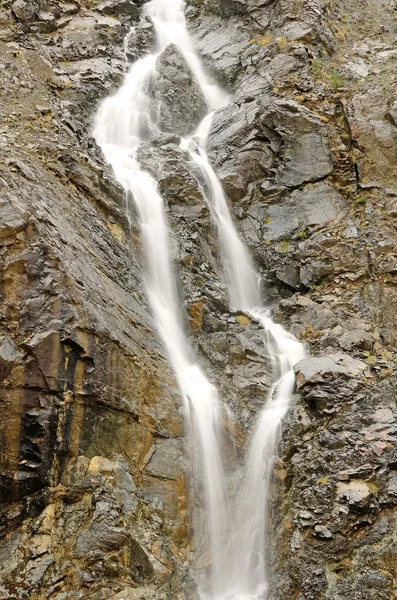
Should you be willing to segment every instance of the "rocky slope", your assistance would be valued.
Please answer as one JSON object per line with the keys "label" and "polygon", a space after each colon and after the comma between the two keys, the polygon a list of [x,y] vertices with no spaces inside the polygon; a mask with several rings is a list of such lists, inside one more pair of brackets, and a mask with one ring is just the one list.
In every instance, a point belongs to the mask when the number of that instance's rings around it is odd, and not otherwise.
{"label": "rocky slope", "polygon": [[[0,551],[1,596],[15,599],[194,598],[187,570],[190,554],[190,512],[184,475],[183,422],[176,385],[154,330],[144,295],[139,240],[133,219],[127,219],[126,201],[89,133],[99,100],[115,90],[123,75],[124,55],[134,60],[154,43],[152,23],[140,17],[140,3],[127,0],[64,3],[4,1],[0,13],[1,112],[0,181],[1,296],[0,367],[2,381],[0,457],[2,516]],[[191,0],[186,8],[190,28],[205,65],[231,93],[230,105],[216,113],[209,139],[210,155],[227,193],[236,221],[262,272],[265,292],[277,318],[305,343],[312,356],[296,366],[297,394],[284,430],[281,457],[276,466],[271,522],[273,526],[271,599],[392,599],[396,593],[395,505],[397,496],[395,346],[397,321],[395,277],[396,147],[396,19],[393,2],[338,0]],[[206,109],[177,50],[170,47],[159,60],[159,77],[150,87],[154,99],[166,92],[162,115],[163,136],[141,146],[140,162],[158,178],[173,230],[174,250],[192,343],[205,369],[236,416],[227,426],[241,447],[271,383],[269,359],[259,327],[244,314],[230,314],[221,277],[216,237],[204,198],[205,186],[179,147],[174,125],[176,118],[185,134],[191,113],[198,122]],[[204,553],[197,567],[207,566]],[[132,24],[135,28],[122,46]]]}

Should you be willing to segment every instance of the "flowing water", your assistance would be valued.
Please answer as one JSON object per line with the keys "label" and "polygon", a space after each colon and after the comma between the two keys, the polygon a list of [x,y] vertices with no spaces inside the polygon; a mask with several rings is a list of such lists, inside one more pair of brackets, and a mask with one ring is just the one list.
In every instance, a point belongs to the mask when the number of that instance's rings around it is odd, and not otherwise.
{"label": "flowing water", "polygon": [[[275,324],[261,305],[260,282],[248,252],[239,238],[230,214],[222,186],[208,160],[205,147],[213,112],[227,103],[227,95],[208,78],[192,45],[186,25],[183,0],[152,0],[144,5],[143,12],[153,20],[157,38],[156,53],[147,55],[133,64],[117,94],[105,100],[97,113],[94,134],[118,180],[135,203],[146,259],[146,289],[158,332],[166,350],[178,381],[183,399],[189,429],[196,435],[207,518],[207,529],[211,552],[211,571],[210,584],[199,592],[203,600],[258,600],[265,596],[267,587],[266,561],[266,509],[271,469],[277,449],[281,422],[288,409],[294,385],[293,365],[303,357],[302,346],[279,325]],[[171,43],[178,45],[201,88],[207,101],[209,112],[192,140],[183,140],[182,146],[190,150],[192,160],[202,172],[202,189],[218,229],[219,243],[231,308],[246,311],[264,327],[264,342],[271,348],[276,379],[249,446],[243,495],[239,499],[235,514],[230,514],[221,453],[221,427],[223,407],[214,388],[195,361],[180,320],[181,305],[179,300],[171,261],[169,232],[163,201],[157,190],[156,181],[140,167],[135,155],[140,144],[159,132],[146,91],[148,84],[155,71],[157,57]]]}

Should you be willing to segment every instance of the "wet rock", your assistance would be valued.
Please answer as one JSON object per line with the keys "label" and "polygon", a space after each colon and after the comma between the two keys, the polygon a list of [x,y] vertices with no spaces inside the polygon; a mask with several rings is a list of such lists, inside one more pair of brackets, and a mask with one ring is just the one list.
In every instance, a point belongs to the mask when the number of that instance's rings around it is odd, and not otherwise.
{"label": "wet rock", "polygon": [[140,165],[158,179],[159,190],[161,194],[168,202],[173,214],[183,215],[187,219],[196,219],[198,215],[209,212],[198,184],[200,174],[193,165],[189,154],[175,144],[181,139],[168,135],[162,135],[151,140],[151,145],[141,144],[138,154]]}
{"label": "wet rock", "polygon": [[371,485],[366,482],[357,480],[354,480],[349,483],[345,483],[341,482],[337,484],[337,488],[336,493],[339,500],[346,501],[350,506],[357,507],[364,507],[369,501],[372,494]]}
{"label": "wet rock", "polygon": [[154,26],[149,17],[144,17],[139,23],[139,24],[132,28],[126,39],[125,52],[128,60],[132,62],[147,54],[155,48],[156,38]]}
{"label": "wet rock", "polygon": [[12,5],[12,11],[17,19],[25,23],[32,22],[36,19],[40,8],[39,2],[27,2],[24,0],[15,0]]}
{"label": "wet rock", "polygon": [[116,16],[119,18],[130,20],[136,20],[140,18],[140,13],[137,5],[131,0],[105,0],[99,4],[95,9],[102,13],[111,16]]}
{"label": "wet rock", "polygon": [[[89,134],[97,103],[118,87],[124,72],[123,38],[131,20],[135,27],[127,54],[132,61],[154,46],[152,23],[138,20],[131,2],[63,3],[18,2],[4,2],[0,15],[0,73],[3,92],[0,152],[1,364],[4,400],[0,407],[1,519],[0,563],[1,597],[70,599],[74,596],[111,599],[181,600],[197,597],[186,571],[190,553],[189,519],[178,444],[182,429],[179,395],[155,333],[142,286],[138,234],[126,217],[124,197]],[[390,3],[349,5],[349,24],[337,3],[325,2],[320,12],[316,0],[224,2],[190,1],[187,13],[195,44],[210,72],[232,92],[230,105],[216,113],[209,141],[211,159],[224,184],[232,208],[266,282],[266,294],[277,318],[304,341],[316,365],[298,371],[299,387],[284,425],[271,520],[274,530],[268,541],[270,562],[269,600],[286,597],[379,600],[392,597],[396,493],[395,420],[395,261],[393,214],[397,214],[395,183],[395,97],[391,75],[396,67]],[[182,133],[170,131],[151,140],[155,149],[141,148],[141,164],[158,178],[172,230],[172,255],[180,271],[191,341],[198,358],[239,422],[227,424],[239,452],[273,381],[271,361],[256,323],[229,313],[214,230],[188,157],[178,147]],[[348,62],[337,64],[341,49]],[[339,85],[334,68],[345,78]],[[226,455],[231,441],[225,433]]]}
{"label": "wet rock", "polygon": [[247,7],[246,3],[242,0],[216,0],[213,2],[209,3],[209,9],[222,17],[226,17],[237,16],[243,15],[247,13]]}
{"label": "wet rock", "polygon": [[[301,230],[311,226],[323,226],[342,215],[344,211],[344,202],[340,195],[326,182],[320,182],[295,191],[281,202],[270,205],[267,210],[268,216],[268,222],[263,227],[265,239],[272,240],[278,240],[290,237],[294,231]],[[309,283],[312,278],[318,277],[319,273],[309,274],[308,270],[302,273],[302,283]],[[312,270],[316,269],[312,265]]]}
{"label": "wet rock", "polygon": [[[249,47],[250,43],[250,31],[241,27],[241,21],[232,18],[223,20],[220,16],[214,23],[215,16],[211,15],[206,15],[200,19],[199,28],[195,29],[195,22],[192,23],[192,34],[194,37],[195,46],[199,52],[210,72],[214,73],[217,79],[228,88],[232,86],[241,73],[241,58],[245,49]],[[243,4],[239,2],[229,3],[231,10],[232,8]],[[211,10],[216,3],[207,3]],[[223,5],[228,4],[222,0]]]}
{"label": "wet rock", "polygon": [[256,119],[260,118],[261,106],[256,102],[252,102],[245,105],[239,106],[235,104],[231,104],[220,110],[215,114],[208,142],[208,149],[215,157],[219,168],[218,173],[229,196],[234,200],[238,200],[244,196],[247,190],[247,186],[254,181],[262,180],[268,176],[275,159],[275,152],[279,149],[280,137],[276,132],[269,132],[269,142],[264,143],[262,136],[258,135],[257,141],[252,133]]}
{"label": "wet rock", "polygon": [[194,132],[197,126],[207,113],[208,108],[203,94],[198,83],[195,79],[180,49],[175,44],[170,44],[157,60],[156,67],[157,72],[149,87],[149,92],[154,102],[153,115],[161,131],[174,133],[185,136]]}
{"label": "wet rock", "polygon": [[307,384],[312,383],[318,383],[330,378],[334,378],[340,375],[347,377],[356,377],[363,373],[367,368],[364,362],[352,358],[348,355],[340,353],[321,357],[306,358],[301,361],[295,366],[295,370],[298,387],[302,387]]}
{"label": "wet rock", "polygon": [[[333,165],[325,132],[313,114],[291,101],[281,101],[273,102],[270,97],[265,96],[259,101],[253,101],[241,106],[231,104],[216,113],[208,142],[209,151],[214,154],[219,170],[219,174],[228,192],[233,198],[239,199],[246,193],[248,184],[258,180],[262,182],[261,188],[266,192],[274,185],[292,187],[323,178],[332,171]],[[329,204],[328,197],[332,192],[327,183],[321,182],[312,194],[324,193],[324,206]],[[312,205],[316,204],[312,195]]]}
{"label": "wet rock", "polygon": [[150,474],[169,479],[176,479],[180,468],[180,463],[181,449],[179,440],[167,439],[169,440],[158,440],[155,445],[153,453],[148,462],[146,469]]}
{"label": "wet rock", "polygon": [[330,153],[324,142],[323,134],[312,132],[297,136],[290,145],[290,154],[286,160],[286,164],[281,167],[277,178],[278,183],[290,187],[298,186],[304,182],[317,180],[327,175],[332,171],[333,165]]}
{"label": "wet rock", "polygon": [[331,532],[326,526],[322,525],[316,525],[314,528],[314,535],[317,537],[324,539],[330,539],[333,537]]}

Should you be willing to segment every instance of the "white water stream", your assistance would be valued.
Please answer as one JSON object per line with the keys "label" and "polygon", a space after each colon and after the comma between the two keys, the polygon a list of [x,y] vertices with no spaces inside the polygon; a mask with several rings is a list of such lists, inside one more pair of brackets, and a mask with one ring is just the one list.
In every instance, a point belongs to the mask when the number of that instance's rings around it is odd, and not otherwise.
{"label": "white water stream", "polygon": [[199,167],[203,176],[205,195],[218,228],[220,248],[229,295],[231,308],[245,311],[262,324],[266,333],[264,337],[273,349],[276,382],[261,414],[249,447],[246,471],[247,477],[235,515],[229,513],[220,445],[221,434],[222,406],[215,389],[195,362],[180,320],[180,307],[170,255],[170,241],[163,201],[158,192],[155,180],[140,168],[135,156],[139,145],[159,131],[151,116],[150,103],[146,93],[147,85],[155,71],[157,57],[171,43],[178,45],[204,93],[210,113],[227,103],[227,95],[209,80],[192,46],[186,25],[183,0],[153,0],[144,5],[143,12],[153,20],[157,37],[157,53],[148,55],[134,63],[116,95],[105,100],[97,112],[94,134],[118,180],[133,199],[137,209],[142,241],[147,259],[147,292],[159,335],[165,347],[179,384],[190,429],[197,434],[206,505],[208,535],[211,552],[211,577],[208,587],[199,591],[203,600],[258,600],[264,597],[267,587],[266,560],[266,508],[272,464],[276,453],[281,422],[288,409],[294,385],[293,365],[304,356],[302,346],[279,325],[272,322],[265,309],[261,307],[260,282],[249,255],[238,236],[220,183],[207,158],[205,146],[212,119],[211,113],[201,124],[193,140],[184,140],[181,145],[190,149],[192,159]]}

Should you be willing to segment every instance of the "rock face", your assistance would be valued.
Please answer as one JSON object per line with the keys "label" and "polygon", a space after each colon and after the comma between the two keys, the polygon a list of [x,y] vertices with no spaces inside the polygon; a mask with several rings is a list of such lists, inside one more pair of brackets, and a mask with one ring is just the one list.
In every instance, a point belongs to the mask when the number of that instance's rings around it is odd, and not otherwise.
{"label": "rock face", "polygon": [[153,23],[149,17],[143,17],[136,26],[132,27],[125,40],[125,50],[126,56],[129,62],[133,62],[154,50],[155,46],[155,32]]}
{"label": "rock face", "polygon": [[[35,2],[5,0],[0,7],[0,190],[0,316],[0,503],[0,598],[54,600],[193,599],[196,593],[188,572],[188,563],[199,564],[191,550],[191,503],[202,506],[202,489],[186,494],[183,420],[178,391],[154,329],[145,298],[139,238],[134,221],[127,220],[124,196],[89,134],[97,104],[119,86],[125,67],[125,55],[132,60],[144,55],[154,45],[153,24],[141,17],[141,1]],[[284,428],[280,457],[275,469],[271,511],[270,584],[269,599],[326,600],[388,600],[396,595],[394,523],[397,498],[396,415],[396,250],[394,217],[397,213],[396,158],[396,14],[390,1],[317,0],[190,0],[186,11],[192,35],[208,70],[231,91],[230,103],[215,114],[208,142],[211,159],[224,186],[238,227],[260,268],[274,316],[306,344],[310,356],[296,366],[297,392]],[[193,133],[208,107],[178,48],[172,44],[158,59],[158,77],[150,84],[154,107],[158,110],[159,135],[139,149],[140,164],[158,179],[172,229],[173,255],[186,308],[185,319],[195,353],[234,415],[225,426],[238,449],[243,446],[272,381],[272,364],[259,326],[245,314],[230,314],[221,274],[216,237],[203,195],[204,183],[179,145],[179,136]],[[206,572],[205,547],[198,568]]]}
{"label": "rock face", "polygon": [[[1,292],[0,357],[0,499],[1,503],[0,550],[0,598],[91,598],[139,597],[182,597],[189,584],[183,564],[187,543],[186,497],[181,440],[183,429],[179,394],[156,336],[146,302],[138,260],[138,247],[126,217],[124,196],[90,136],[91,119],[101,98],[114,91],[123,71],[123,37],[139,14],[133,2],[101,2],[89,10],[74,4],[50,3],[36,13],[34,3],[2,3],[0,54],[1,71],[0,214]],[[54,37],[48,38],[48,23],[53,23]],[[168,461],[159,460],[164,450]]]}
{"label": "rock face", "polygon": [[153,111],[153,118],[162,132],[168,132],[183,136],[194,133],[197,126],[207,113],[208,109],[205,98],[182,53],[176,45],[170,44],[159,57],[156,64],[156,75],[149,87],[149,93],[154,102]]}

